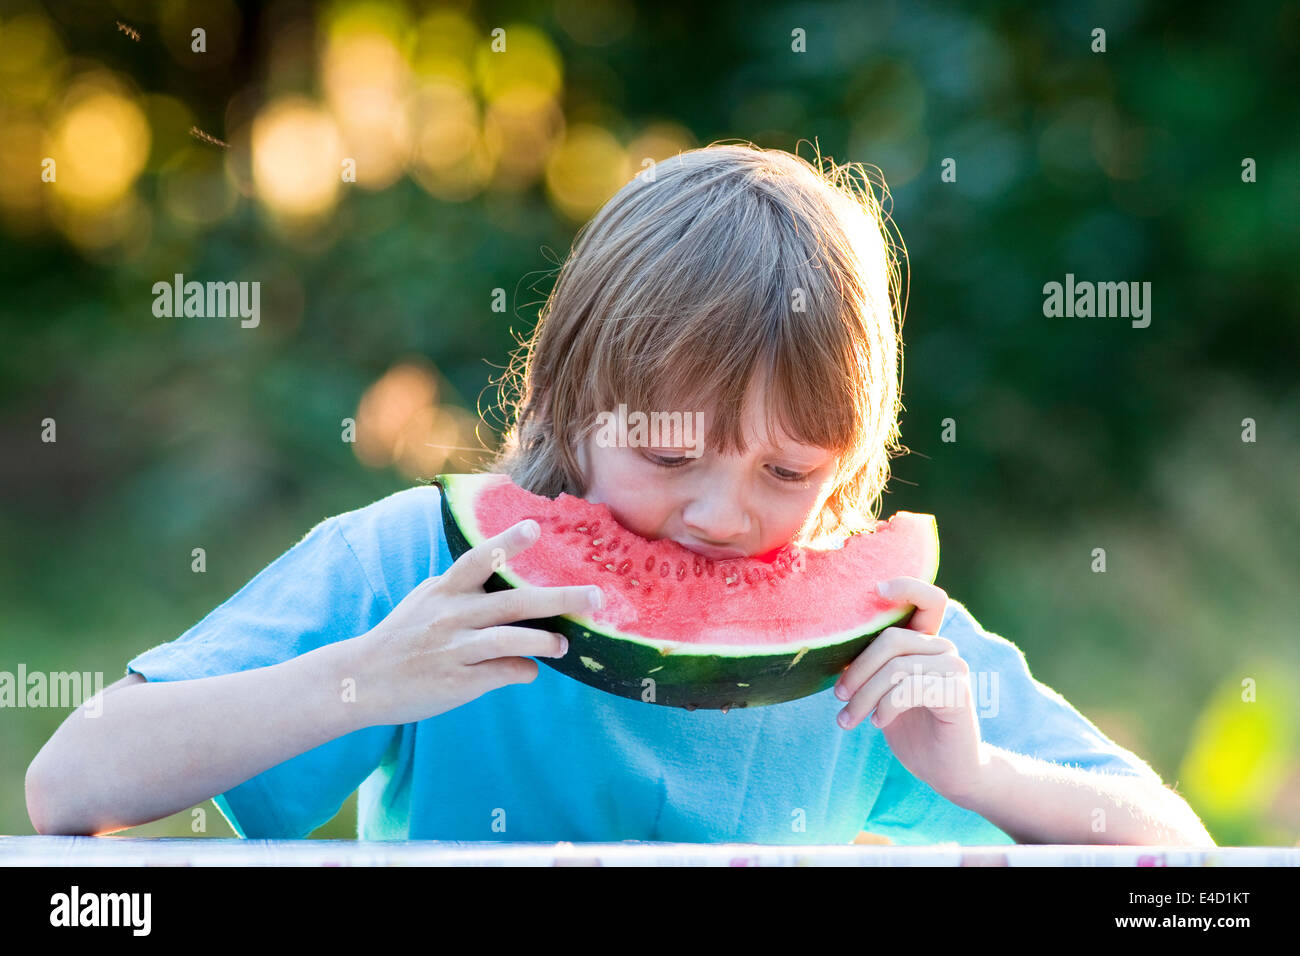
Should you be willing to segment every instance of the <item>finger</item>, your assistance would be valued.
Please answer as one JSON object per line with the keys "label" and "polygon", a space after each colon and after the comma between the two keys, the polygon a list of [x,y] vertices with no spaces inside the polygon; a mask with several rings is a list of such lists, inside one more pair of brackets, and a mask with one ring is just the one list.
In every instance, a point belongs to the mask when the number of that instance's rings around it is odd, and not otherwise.
{"label": "finger", "polygon": [[945,591],[937,586],[913,577],[898,577],[877,583],[877,593],[895,603],[911,603],[917,609],[906,626],[910,629],[936,635],[942,624],[948,599]]}
{"label": "finger", "polygon": [[465,609],[460,621],[467,627],[483,628],[523,621],[539,620],[562,615],[589,615],[603,605],[603,596],[598,586],[566,586],[562,587],[528,587],[466,596]]}
{"label": "finger", "polygon": [[929,675],[965,677],[970,671],[965,661],[954,653],[906,655],[897,657],[889,661],[852,694],[844,710],[848,713],[848,727],[854,726],[875,711],[879,714],[882,702],[910,679]]}
{"label": "finger", "polygon": [[860,655],[850,663],[835,685],[836,696],[843,700],[851,698],[865,682],[892,658],[909,654],[937,654],[956,653],[956,647],[949,639],[901,627],[890,627],[883,630]]}
{"label": "finger", "polygon": [[882,729],[888,726],[901,714],[911,709],[925,708],[941,718],[959,713],[970,707],[969,680],[958,674],[926,673],[907,677],[894,688],[877,704],[875,724]]}
{"label": "finger", "polygon": [[475,631],[475,638],[465,645],[465,664],[474,665],[489,660],[507,657],[562,657],[568,650],[568,639],[560,634],[535,628],[515,626],[496,626]]}
{"label": "finger", "polygon": [[443,577],[452,589],[463,591],[481,588],[494,572],[510,559],[525,550],[537,541],[541,533],[537,522],[531,519],[525,519],[465,552],[452,565]]}
{"label": "finger", "polygon": [[476,697],[489,691],[511,684],[529,683],[535,679],[540,671],[540,665],[529,657],[505,657],[492,659],[471,666],[469,670],[477,682],[474,688]]}

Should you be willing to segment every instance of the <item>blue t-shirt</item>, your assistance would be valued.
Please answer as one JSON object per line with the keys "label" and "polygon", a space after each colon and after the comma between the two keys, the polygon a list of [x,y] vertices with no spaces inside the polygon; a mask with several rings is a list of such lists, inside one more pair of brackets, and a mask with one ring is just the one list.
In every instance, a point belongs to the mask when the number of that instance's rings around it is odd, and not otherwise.
{"label": "blue t-shirt", "polygon": [[[881,732],[866,720],[847,733],[835,721],[842,704],[830,690],[793,702],[726,712],[658,706],[603,693],[540,664],[535,681],[496,689],[456,709],[419,722],[358,730],[275,765],[214,799],[241,838],[303,838],[331,819],[358,786],[358,837],[363,840],[748,842],[778,844],[848,844],[864,828],[903,844],[947,842],[984,845],[1013,842],[1006,834],[977,814],[945,800],[900,765]],[[154,682],[193,679],[267,666],[369,631],[423,580],[450,567],[437,487],[420,485],[323,521],[224,603],[178,638],[134,657],[127,667]],[[968,663],[983,740],[1006,749],[1061,764],[1161,781],[1146,763],[1107,738],[1061,696],[1032,677],[1017,646],[983,629],[960,603],[951,599],[940,630]]]}

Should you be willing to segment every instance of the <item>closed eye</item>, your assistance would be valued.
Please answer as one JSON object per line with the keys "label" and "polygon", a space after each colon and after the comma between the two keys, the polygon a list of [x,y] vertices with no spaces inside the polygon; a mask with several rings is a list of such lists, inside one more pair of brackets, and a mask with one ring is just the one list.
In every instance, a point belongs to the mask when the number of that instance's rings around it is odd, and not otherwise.
{"label": "closed eye", "polygon": [[658,455],[651,453],[646,453],[646,457],[656,464],[669,468],[678,467],[686,463],[689,459],[684,456],[675,457]]}
{"label": "closed eye", "polygon": [[776,466],[772,466],[773,473],[779,478],[786,481],[797,482],[805,481],[810,476],[811,472],[799,474]]}

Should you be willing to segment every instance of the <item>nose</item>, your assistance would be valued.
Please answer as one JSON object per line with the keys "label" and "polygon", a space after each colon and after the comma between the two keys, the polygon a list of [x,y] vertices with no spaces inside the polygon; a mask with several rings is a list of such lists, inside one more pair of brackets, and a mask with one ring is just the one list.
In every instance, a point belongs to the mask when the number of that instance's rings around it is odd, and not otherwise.
{"label": "nose", "polygon": [[692,499],[683,510],[683,521],[688,532],[703,544],[724,547],[736,545],[750,530],[748,512],[739,490],[731,484],[723,481],[715,481],[707,491]]}

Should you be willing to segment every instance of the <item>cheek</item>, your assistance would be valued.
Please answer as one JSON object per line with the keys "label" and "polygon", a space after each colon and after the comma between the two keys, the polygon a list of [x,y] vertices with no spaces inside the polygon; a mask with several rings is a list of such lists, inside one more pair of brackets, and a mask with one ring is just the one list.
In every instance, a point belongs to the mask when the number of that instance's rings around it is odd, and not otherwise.
{"label": "cheek", "polygon": [[621,458],[609,461],[602,476],[600,501],[608,506],[620,524],[645,538],[654,539],[661,537],[666,531],[665,526],[672,511],[672,503],[664,493],[661,482],[657,475],[637,462]]}

